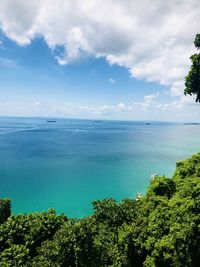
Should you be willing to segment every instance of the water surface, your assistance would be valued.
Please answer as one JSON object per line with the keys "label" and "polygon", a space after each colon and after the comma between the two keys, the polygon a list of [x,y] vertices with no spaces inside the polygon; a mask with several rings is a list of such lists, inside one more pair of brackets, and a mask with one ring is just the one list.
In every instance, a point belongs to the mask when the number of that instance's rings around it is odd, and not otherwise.
{"label": "water surface", "polygon": [[57,119],[55,123],[47,123],[46,119],[0,118],[0,196],[12,198],[12,209],[13,213],[40,211],[53,207],[59,213],[63,212],[70,216],[82,217],[91,213],[92,206],[91,202],[97,199],[112,197],[118,200],[127,197],[135,197],[137,192],[145,193],[151,174],[155,173],[168,176],[172,175],[175,168],[175,162],[190,156],[200,150],[200,125],[189,125],[152,122],[149,126],[142,122],[132,122],[106,121],[98,122],[82,120],[71,120]]}

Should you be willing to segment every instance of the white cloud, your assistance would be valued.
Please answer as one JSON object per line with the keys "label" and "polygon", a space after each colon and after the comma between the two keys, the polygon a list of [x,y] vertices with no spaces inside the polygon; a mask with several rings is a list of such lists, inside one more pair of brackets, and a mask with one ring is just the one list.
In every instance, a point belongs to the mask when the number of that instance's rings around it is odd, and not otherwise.
{"label": "white cloud", "polygon": [[151,103],[149,102],[151,102],[159,96],[161,94],[158,92],[154,93],[156,94],[152,94],[144,96],[145,102]]}
{"label": "white cloud", "polygon": [[125,108],[125,104],[122,102],[118,104],[118,106],[120,109],[124,109]]}
{"label": "white cloud", "polygon": [[41,103],[40,105],[40,102],[35,102],[33,105],[36,107],[40,107]]}
{"label": "white cloud", "polygon": [[111,64],[117,64],[125,67],[129,69],[132,76],[149,81],[156,81],[171,88],[172,95],[182,95],[184,83],[184,77],[187,73],[190,64],[189,57],[194,50],[193,45],[195,34],[199,32],[200,18],[200,5],[199,0],[170,0],[166,1],[158,0],[145,0],[141,1],[135,0],[132,1],[128,0],[107,0],[102,2],[102,0],[87,0],[83,1],[79,0],[70,1],[62,0],[53,1],[45,0],[1,0],[0,5],[0,26],[7,36],[21,45],[28,45],[37,36],[41,36],[52,50],[53,54],[60,65],[67,64],[84,56],[104,57]]}
{"label": "white cloud", "polygon": [[199,105],[195,103],[193,97],[189,98],[184,96],[178,100],[174,100],[162,103],[157,101],[158,94],[153,95],[148,95],[149,97],[145,96],[143,101],[139,102],[133,102],[132,104],[128,104],[121,102],[117,104],[108,104],[97,106],[89,106],[85,105],[77,106],[73,106],[62,104],[57,105],[57,108],[53,108],[53,112],[56,116],[60,116],[67,117],[69,116],[74,117],[80,117],[80,113],[82,118],[100,118],[119,119],[119,118],[135,120],[143,120],[150,119],[159,120],[178,121],[182,120],[185,121],[190,120],[199,121]]}
{"label": "white cloud", "polygon": [[117,83],[116,82],[116,80],[112,78],[109,78],[109,82],[113,84]]}
{"label": "white cloud", "polygon": [[7,115],[14,116],[34,116],[53,117],[84,118],[97,119],[95,118],[104,119],[118,119],[141,120],[149,120],[188,121],[195,121],[199,122],[199,114],[200,108],[198,104],[194,103],[193,97],[190,98],[182,96],[179,100],[173,100],[168,102],[162,103],[158,102],[156,98],[154,98],[154,101],[149,101],[149,99],[144,97],[143,101],[139,102],[134,102],[131,104],[124,103],[99,105],[90,106],[86,105],[70,105],[63,102],[47,102],[43,101],[37,102],[29,102],[25,103],[8,101],[0,102],[0,114],[7,116]]}

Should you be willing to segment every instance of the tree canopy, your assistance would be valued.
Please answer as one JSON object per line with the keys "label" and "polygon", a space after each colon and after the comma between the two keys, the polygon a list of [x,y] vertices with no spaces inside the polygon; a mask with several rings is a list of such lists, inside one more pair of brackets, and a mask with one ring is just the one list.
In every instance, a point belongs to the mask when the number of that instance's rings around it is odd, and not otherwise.
{"label": "tree canopy", "polygon": [[[187,95],[196,95],[196,102],[200,102],[200,53],[193,54],[190,58],[192,62],[192,64],[190,70],[188,74],[185,78],[185,87],[184,94]],[[200,34],[197,34],[195,39],[194,44],[197,49],[200,49]]]}

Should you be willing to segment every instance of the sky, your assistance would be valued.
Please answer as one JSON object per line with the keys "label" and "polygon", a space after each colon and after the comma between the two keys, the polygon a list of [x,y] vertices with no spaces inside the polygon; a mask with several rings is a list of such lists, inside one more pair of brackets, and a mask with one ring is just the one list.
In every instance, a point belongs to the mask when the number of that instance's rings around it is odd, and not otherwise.
{"label": "sky", "polygon": [[196,34],[200,32],[200,0],[139,0],[44,0],[0,0],[0,116],[34,116],[97,119],[185,121],[200,121],[200,104],[195,103],[194,97],[184,96],[184,78],[187,74],[191,64],[190,55],[196,52],[193,43]]}

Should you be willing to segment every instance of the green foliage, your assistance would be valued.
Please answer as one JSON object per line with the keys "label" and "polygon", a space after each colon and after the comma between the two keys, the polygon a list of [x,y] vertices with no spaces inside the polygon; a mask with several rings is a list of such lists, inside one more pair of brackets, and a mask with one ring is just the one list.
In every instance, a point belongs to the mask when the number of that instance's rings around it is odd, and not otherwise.
{"label": "green foliage", "polygon": [[178,162],[176,170],[172,179],[164,177],[157,177],[151,181],[146,194],[137,201],[133,199],[124,199],[119,203],[110,198],[100,201],[93,202],[94,212],[91,216],[81,219],[68,219],[63,215],[56,215],[53,210],[46,212],[11,216],[0,225],[0,266],[5,267],[17,266],[32,267],[102,267],[186,267],[198,267],[200,260],[200,153],[184,161]]}
{"label": "green foliage", "polygon": [[169,198],[174,194],[176,187],[175,189],[175,185],[174,181],[168,178],[164,177],[156,177],[151,183],[151,185],[148,192],[147,196],[150,195],[161,196],[165,196]]}
{"label": "green foliage", "polygon": [[0,224],[4,223],[11,214],[11,203],[10,199],[0,199]]}
{"label": "green foliage", "polygon": [[197,34],[195,39],[194,44],[197,49],[200,49],[200,34]]}
{"label": "green foliage", "polygon": [[27,266],[28,263],[30,259],[29,255],[29,251],[25,246],[21,245],[12,245],[12,246],[6,249],[2,252],[0,254],[0,259],[1,267],[23,267]]}
{"label": "green foliage", "polygon": [[190,160],[186,160],[177,162],[176,166],[176,170],[173,179],[176,180],[186,179],[189,177],[200,177],[200,153],[197,154],[192,156]]}
{"label": "green foliage", "polygon": [[63,215],[57,216],[54,210],[49,210],[48,212],[28,214],[29,215],[23,214],[9,217],[7,221],[4,224],[0,225],[0,252],[7,248],[11,247],[13,245],[23,245],[30,249],[30,255],[34,255],[36,248],[45,240],[51,237],[61,226],[65,221],[67,217],[61,216]]}
{"label": "green foliage", "polygon": [[109,225],[111,227],[116,227],[121,224],[122,224],[122,221],[119,220],[121,219],[118,215],[119,211],[118,206],[115,200],[110,198],[111,199],[106,199],[102,201],[94,201],[93,204],[94,211],[94,215],[97,221],[98,221],[101,223],[105,223]]}
{"label": "green foliage", "polygon": [[[185,78],[185,87],[184,94],[187,95],[187,94],[192,95],[196,95],[196,102],[200,102],[200,53],[196,54],[195,54],[190,57],[192,64],[190,70],[188,74]],[[200,34],[197,34],[195,39],[194,43],[197,49],[199,49],[200,47]]]}

